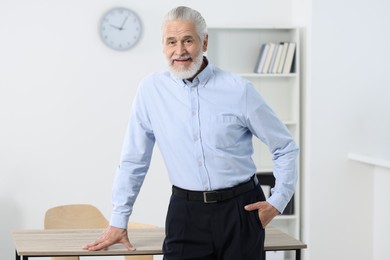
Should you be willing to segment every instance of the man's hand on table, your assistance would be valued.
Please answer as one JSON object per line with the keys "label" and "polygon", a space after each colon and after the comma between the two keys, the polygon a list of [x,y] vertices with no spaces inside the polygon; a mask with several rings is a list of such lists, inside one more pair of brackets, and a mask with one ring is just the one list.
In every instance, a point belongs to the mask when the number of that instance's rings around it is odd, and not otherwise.
{"label": "man's hand on table", "polygon": [[114,244],[120,243],[124,245],[128,251],[134,251],[135,249],[128,239],[128,235],[127,230],[111,226],[109,226],[102,234],[98,239],[91,243],[87,244],[83,246],[83,249],[91,251],[106,250],[110,246]]}

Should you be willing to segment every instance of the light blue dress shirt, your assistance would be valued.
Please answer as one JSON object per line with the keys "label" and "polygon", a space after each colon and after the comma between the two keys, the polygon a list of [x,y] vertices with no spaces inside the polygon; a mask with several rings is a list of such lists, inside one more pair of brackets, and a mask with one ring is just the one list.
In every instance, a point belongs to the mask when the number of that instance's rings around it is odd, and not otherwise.
{"label": "light blue dress shirt", "polygon": [[184,189],[200,191],[208,191],[231,187],[249,180],[257,170],[252,159],[253,152],[252,137],[254,135],[267,145],[273,156],[276,184],[268,201],[281,213],[294,193],[297,177],[297,160],[298,148],[285,125],[281,122],[249,81],[239,76],[222,70],[209,63],[201,73],[191,82],[174,78],[169,72],[160,72],[147,77],[140,83],[133,105],[113,188],[113,209],[110,224],[117,227],[126,228],[136,199],[150,164],[154,144],[157,143],[165,162],[171,183]]}

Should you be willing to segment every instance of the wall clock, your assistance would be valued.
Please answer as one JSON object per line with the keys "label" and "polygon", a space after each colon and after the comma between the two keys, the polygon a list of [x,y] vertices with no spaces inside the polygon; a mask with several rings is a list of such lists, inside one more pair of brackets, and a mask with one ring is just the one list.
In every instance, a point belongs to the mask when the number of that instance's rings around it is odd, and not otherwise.
{"label": "wall clock", "polygon": [[128,50],[136,45],[140,38],[142,34],[142,25],[141,20],[137,14],[133,11],[127,8],[119,7],[118,8],[114,8],[105,13],[102,18],[99,27],[100,35],[103,42],[109,47],[115,50],[122,51]]}

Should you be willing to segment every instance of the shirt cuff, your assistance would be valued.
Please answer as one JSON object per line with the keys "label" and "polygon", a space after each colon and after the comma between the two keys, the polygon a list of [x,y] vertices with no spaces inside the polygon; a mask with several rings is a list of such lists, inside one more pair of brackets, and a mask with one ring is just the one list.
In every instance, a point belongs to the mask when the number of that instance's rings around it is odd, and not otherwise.
{"label": "shirt cuff", "polygon": [[279,199],[277,195],[273,195],[267,199],[268,204],[269,203],[278,210],[280,214],[282,214],[287,205],[289,201],[285,201],[282,197],[283,196],[279,196]]}
{"label": "shirt cuff", "polygon": [[129,216],[126,216],[113,214],[112,213],[110,221],[110,225],[118,228],[127,229],[129,218]]}

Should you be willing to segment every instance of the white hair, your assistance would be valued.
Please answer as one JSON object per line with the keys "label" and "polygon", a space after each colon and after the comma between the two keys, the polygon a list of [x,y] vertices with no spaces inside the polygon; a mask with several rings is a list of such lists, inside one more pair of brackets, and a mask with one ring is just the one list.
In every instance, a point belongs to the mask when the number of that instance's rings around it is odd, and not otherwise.
{"label": "white hair", "polygon": [[164,20],[163,21],[162,28],[164,28],[165,24],[170,21],[175,20],[189,20],[193,22],[194,22],[197,33],[201,41],[202,42],[203,42],[206,36],[207,32],[207,26],[205,21],[201,14],[197,11],[188,7],[183,6],[179,6],[169,11],[166,15]]}

